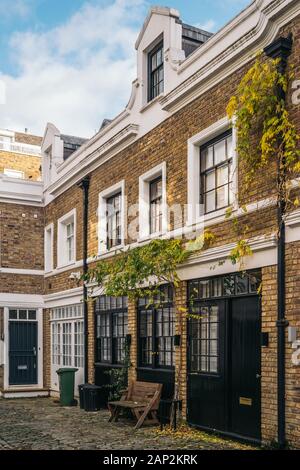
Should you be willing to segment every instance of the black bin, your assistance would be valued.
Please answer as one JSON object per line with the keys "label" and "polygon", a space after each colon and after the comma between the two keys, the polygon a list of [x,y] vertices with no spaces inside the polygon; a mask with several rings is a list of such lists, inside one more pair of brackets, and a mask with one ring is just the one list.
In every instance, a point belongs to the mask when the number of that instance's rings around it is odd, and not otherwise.
{"label": "black bin", "polygon": [[87,385],[85,384],[81,384],[78,386],[79,396],[80,409],[84,409],[84,387]]}
{"label": "black bin", "polygon": [[87,384],[82,387],[83,400],[83,404],[84,410],[88,412],[92,412],[97,411],[101,409],[101,387],[95,385]]}

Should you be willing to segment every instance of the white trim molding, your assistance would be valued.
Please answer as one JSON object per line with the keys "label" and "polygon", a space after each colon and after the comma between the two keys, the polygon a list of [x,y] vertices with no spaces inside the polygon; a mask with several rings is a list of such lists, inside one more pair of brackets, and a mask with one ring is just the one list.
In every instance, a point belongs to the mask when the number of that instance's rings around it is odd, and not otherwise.
{"label": "white trim molding", "polygon": [[44,302],[44,307],[48,309],[51,308],[60,307],[82,303],[83,297],[83,287],[78,287],[73,289],[49,294],[43,296]]}
{"label": "white trim molding", "polygon": [[44,306],[43,296],[41,295],[30,294],[18,293],[0,293],[0,307],[21,308],[35,308],[33,309],[39,308],[43,308]]}
{"label": "white trim molding", "polygon": [[[240,266],[238,263],[234,265],[228,258],[231,250],[236,246],[234,242],[229,244],[220,246],[209,249],[191,256],[183,265],[177,269],[180,280],[188,280],[197,278],[206,277],[240,271]],[[253,254],[247,257],[243,261],[243,269],[248,269],[260,268],[266,266],[276,265],[277,261],[277,239],[276,234],[271,234],[273,235],[256,237],[248,240],[250,246]]]}
{"label": "white trim molding", "polygon": [[10,203],[14,204],[36,206],[43,206],[43,184],[42,182],[27,180],[23,180],[19,178],[14,178],[7,176],[3,174],[0,174],[0,202]]}
{"label": "white trim molding", "polygon": [[[125,180],[121,180],[121,181],[100,192],[99,194],[98,213],[98,255],[113,252],[123,247],[124,245],[126,225],[126,214],[125,191]],[[106,242],[107,238],[107,199],[113,196],[121,191],[121,244],[109,250],[108,251]]]}
{"label": "white trim molding", "polygon": [[45,273],[49,273],[49,272],[53,271],[54,263],[53,257],[54,255],[54,223],[50,223],[45,227],[44,232],[44,263]]}
{"label": "white trim molding", "polygon": [[[188,158],[187,159],[187,170],[188,186],[187,190],[188,196],[188,203],[187,226],[199,223],[205,223],[214,218],[225,215],[226,209],[217,210],[209,214],[203,216],[200,212],[200,201],[199,197],[200,193],[200,147],[224,132],[232,128],[232,172],[233,176],[232,185],[232,191],[235,196],[237,193],[238,183],[237,179],[238,169],[236,146],[236,130],[231,121],[226,117],[224,117],[207,128],[198,133],[189,139],[187,145]],[[233,204],[233,210],[238,210],[236,197]]]}
{"label": "white trim molding", "polygon": [[[139,177],[139,240],[143,240],[163,235],[167,232],[168,226],[167,194],[167,169],[166,162],[162,162]],[[150,234],[150,199],[149,186],[150,182],[159,177],[162,177],[162,229],[161,233],[156,233]]]}
{"label": "white trim molding", "polygon": [[[76,233],[77,229],[76,214],[76,207],[58,219],[57,224],[57,268],[69,267],[71,268],[76,262],[76,238],[77,240]],[[74,226],[73,255],[71,260],[66,259],[66,228],[67,224],[73,222]]]}
{"label": "white trim molding", "polygon": [[43,389],[43,312],[42,308],[37,308],[34,304],[30,304],[26,306],[26,310],[31,308],[37,310],[38,333],[37,352],[37,363],[38,367],[37,376],[38,383],[30,385],[9,385],[9,308],[25,308],[24,304],[18,304],[14,306],[10,305],[6,305],[4,308],[4,377],[4,388],[5,392],[9,392],[14,393],[20,393],[20,396],[24,396],[24,389],[26,389],[26,393],[30,393],[30,389]]}
{"label": "white trim molding", "polygon": [[44,274],[44,270],[27,269],[13,268],[8,268],[0,267],[0,274],[13,274],[18,275],[43,276]]}

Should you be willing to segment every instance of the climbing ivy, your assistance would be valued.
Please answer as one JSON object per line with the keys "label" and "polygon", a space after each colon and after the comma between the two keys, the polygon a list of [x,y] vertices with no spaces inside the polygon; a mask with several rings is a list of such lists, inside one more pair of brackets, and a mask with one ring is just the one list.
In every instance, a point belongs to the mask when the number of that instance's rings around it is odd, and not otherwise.
{"label": "climbing ivy", "polygon": [[293,74],[289,72],[282,74],[278,67],[279,60],[266,59],[259,53],[254,64],[245,75],[238,86],[236,94],[232,96],[227,107],[227,114],[234,122],[237,134],[236,148],[240,162],[246,163],[245,181],[248,186],[257,175],[258,170],[266,169],[272,161],[279,162],[280,168],[289,173],[300,172],[300,166],[298,159],[300,155],[300,151],[297,147],[299,140],[299,136],[294,125],[290,119],[289,113],[286,107],[286,103],[278,91],[279,86],[286,93],[289,82]]}
{"label": "climbing ivy", "polygon": [[[239,84],[235,95],[231,97],[227,107],[227,115],[233,121],[237,135],[236,149],[240,164],[243,169],[243,188],[240,187],[240,195],[247,192],[257,175],[262,171],[268,176],[274,163],[277,168],[277,189],[276,194],[278,202],[283,200],[286,206],[289,202],[299,206],[299,198],[295,196],[294,201],[290,201],[291,179],[300,172],[300,165],[299,161],[300,151],[298,146],[299,136],[293,123],[291,122],[285,99],[277,90],[281,88],[283,92],[287,91],[290,79],[294,76],[292,72],[281,73],[278,66],[279,60],[266,59],[260,52],[253,65],[244,76]],[[235,233],[239,233],[237,245],[232,250],[229,257],[234,264],[243,262],[244,257],[253,254],[245,236],[248,231],[248,227],[240,228],[240,223],[236,215],[232,219]],[[227,214],[228,219],[232,216],[231,208]],[[243,212],[247,212],[247,208],[243,208]]]}

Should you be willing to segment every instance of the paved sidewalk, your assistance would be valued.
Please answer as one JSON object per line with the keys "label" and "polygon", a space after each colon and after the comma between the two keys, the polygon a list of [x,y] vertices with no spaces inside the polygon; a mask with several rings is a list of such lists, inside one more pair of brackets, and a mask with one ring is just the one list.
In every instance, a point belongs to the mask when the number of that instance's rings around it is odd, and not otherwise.
{"label": "paved sidewalk", "polygon": [[133,422],[121,420],[117,423],[108,423],[108,412],[104,410],[94,413],[88,413],[76,407],[62,407],[50,398],[39,398],[37,399],[0,399],[0,450],[10,449],[59,450],[99,449],[103,450],[118,449],[122,450],[127,449],[169,450],[180,449],[243,449],[248,448],[234,442],[220,439],[203,433],[185,430],[176,433],[166,432],[160,433],[158,427],[145,427],[137,431],[133,431]]}

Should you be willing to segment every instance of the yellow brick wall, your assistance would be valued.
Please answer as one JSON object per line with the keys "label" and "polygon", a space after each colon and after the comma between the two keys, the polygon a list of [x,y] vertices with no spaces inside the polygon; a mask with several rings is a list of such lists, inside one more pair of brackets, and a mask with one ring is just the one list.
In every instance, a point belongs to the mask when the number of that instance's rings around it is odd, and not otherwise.
{"label": "yellow brick wall", "polygon": [[4,169],[10,169],[19,171],[23,171],[25,179],[29,179],[33,181],[37,181],[41,179],[41,169],[42,161],[41,157],[37,156],[21,154],[0,150],[0,173],[4,173]]}

